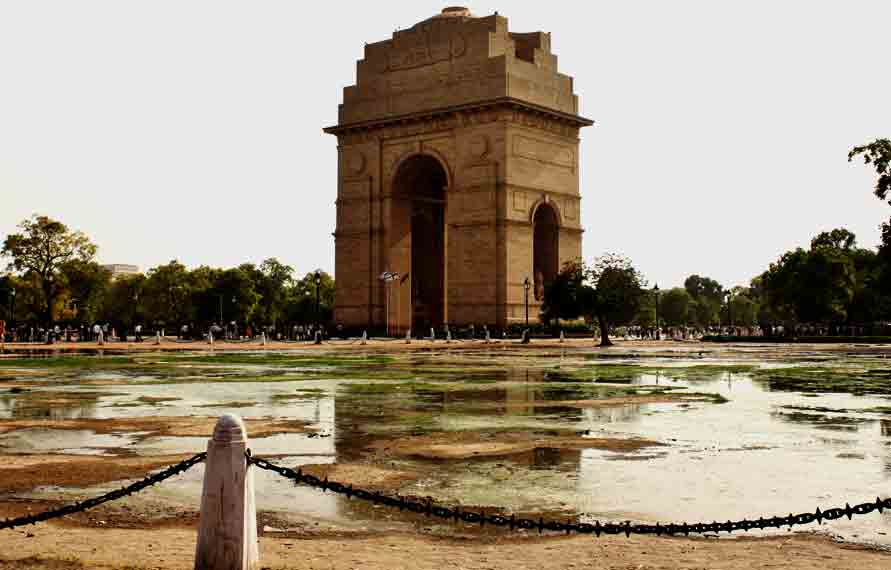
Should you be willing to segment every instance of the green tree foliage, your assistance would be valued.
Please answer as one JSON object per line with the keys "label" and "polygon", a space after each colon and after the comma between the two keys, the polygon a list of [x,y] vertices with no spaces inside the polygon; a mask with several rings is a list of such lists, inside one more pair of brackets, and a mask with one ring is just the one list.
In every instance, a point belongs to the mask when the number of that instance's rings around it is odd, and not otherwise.
{"label": "green tree foliage", "polygon": [[661,294],[660,303],[660,316],[665,324],[672,326],[678,326],[687,324],[688,320],[690,307],[693,302],[691,297],[685,288],[673,288]]}
{"label": "green tree foliage", "polygon": [[[195,318],[193,295],[193,283],[201,280],[203,268],[198,268],[190,273],[184,265],[177,260],[173,260],[167,264],[150,269],[147,273],[147,278],[143,286],[143,305],[150,318],[151,324],[164,327],[174,328],[183,323],[192,322]],[[204,285],[209,287],[209,282]]]}
{"label": "green tree foliage", "polygon": [[707,326],[719,321],[719,312],[724,299],[724,288],[714,279],[693,274],[684,281],[684,287],[696,306],[692,310],[695,317],[692,321],[701,326]]}
{"label": "green tree foliage", "polygon": [[868,144],[855,147],[848,153],[848,160],[851,161],[859,156],[863,157],[865,164],[874,166],[878,177],[874,191],[874,193],[879,199],[884,200],[888,199],[888,194],[891,189],[891,140],[884,138],[880,138]]}
{"label": "green tree foliage", "polygon": [[87,322],[95,322],[103,311],[103,306],[111,284],[111,274],[95,262],[76,259],[62,264],[59,271],[61,280],[65,310],[61,317],[65,320],[79,320]]}
{"label": "green tree foliage", "polygon": [[289,301],[288,320],[292,322],[305,323],[328,322],[332,320],[336,289],[333,277],[324,271],[317,270],[320,276],[320,283],[318,287],[319,313],[316,312],[316,302],[317,288],[315,280],[316,272],[307,273],[297,281],[287,294]]}
{"label": "green tree foliage", "polygon": [[584,283],[586,267],[581,261],[567,262],[552,282],[546,286],[544,296],[541,313],[541,321],[548,325],[559,319],[569,320],[579,318],[582,309],[579,299],[579,292]]}
{"label": "green tree foliage", "polygon": [[[135,324],[141,324],[145,318],[145,304],[146,300],[145,289],[147,278],[143,275],[129,275],[120,277],[110,284],[105,295],[105,301],[102,313],[102,320],[114,323],[130,331]],[[93,319],[85,319],[89,322]]]}
{"label": "green tree foliage", "polygon": [[7,235],[0,254],[10,258],[9,269],[33,275],[39,285],[41,313],[47,324],[53,321],[53,310],[63,284],[57,279],[59,270],[62,265],[75,261],[90,262],[96,254],[96,247],[82,232],[69,230],[65,224],[45,216],[35,215],[18,224],[20,232]]}
{"label": "green tree foliage", "polygon": [[820,233],[811,240],[811,249],[816,249],[820,247],[826,247],[836,249],[850,250],[856,245],[856,235],[844,228],[838,228],[827,232],[825,231]]}
{"label": "green tree foliage", "polygon": [[842,251],[833,248],[820,247],[807,251],[800,248],[786,253],[761,276],[767,299],[775,315],[786,321],[793,323],[803,322],[820,323],[842,322],[846,319],[856,288],[856,273],[853,260]]}
{"label": "green tree foliage", "polygon": [[730,310],[728,315],[728,319],[733,319],[731,324],[739,326],[754,326],[758,324],[759,318],[760,302],[750,288],[735,287],[733,290],[730,300]]}
{"label": "green tree foliage", "polygon": [[584,271],[585,281],[579,291],[578,296],[581,309],[580,313],[587,319],[598,323],[601,334],[601,347],[612,346],[608,333],[611,326],[618,326],[630,323],[638,313],[643,299],[647,293],[644,289],[645,281],[639,272],[633,266],[629,259],[616,254],[607,254],[596,259],[593,264]]}

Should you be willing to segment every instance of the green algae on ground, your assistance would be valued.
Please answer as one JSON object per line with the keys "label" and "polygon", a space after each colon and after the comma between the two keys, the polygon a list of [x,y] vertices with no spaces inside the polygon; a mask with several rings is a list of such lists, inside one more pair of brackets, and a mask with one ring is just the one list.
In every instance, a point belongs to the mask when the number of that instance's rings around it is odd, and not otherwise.
{"label": "green algae on ground", "polygon": [[710,381],[723,374],[742,374],[754,372],[759,366],[746,364],[707,364],[681,365],[671,364],[662,366],[633,363],[606,363],[602,364],[589,364],[576,369],[553,368],[553,372],[549,373],[549,379],[567,381],[591,381],[605,383],[628,383],[643,376],[660,376],[670,379],[693,381]]}
{"label": "green algae on ground", "polygon": [[388,364],[394,361],[392,356],[378,354],[372,355],[349,355],[345,356],[325,355],[308,355],[273,353],[219,353],[211,354],[176,356],[165,356],[159,361],[166,364],[208,364],[241,365],[284,366],[319,367],[327,367],[351,365],[373,365]]}
{"label": "green algae on ground", "polygon": [[759,369],[752,372],[753,378],[764,383],[772,390],[805,392],[848,393],[855,395],[891,395],[891,371],[887,367],[877,368],[869,368],[860,364],[844,363],[837,366],[797,366],[782,368]]}
{"label": "green algae on ground", "polygon": [[0,359],[0,369],[11,369],[18,368],[41,369],[71,368],[79,369],[114,368],[136,365],[140,363],[135,357],[127,356],[103,356],[85,355],[81,356],[20,357]]}

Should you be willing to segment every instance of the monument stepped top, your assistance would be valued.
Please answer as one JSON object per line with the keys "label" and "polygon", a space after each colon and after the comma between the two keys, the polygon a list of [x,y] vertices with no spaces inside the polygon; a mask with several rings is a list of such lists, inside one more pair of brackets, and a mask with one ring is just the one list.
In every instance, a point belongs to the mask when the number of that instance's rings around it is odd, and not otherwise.
{"label": "monument stepped top", "polygon": [[442,10],[441,13],[433,17],[439,18],[454,17],[465,17],[469,18],[473,16],[469,9],[465,7],[459,6],[450,6],[452,7],[447,7]]}
{"label": "monument stepped top", "polygon": [[572,78],[558,70],[557,56],[551,51],[551,35],[542,31],[520,33],[510,31],[507,18],[496,13],[478,18],[465,6],[448,6],[438,14],[405,28],[395,30],[390,38],[365,44],[363,56],[357,63],[356,82],[344,88],[337,126],[325,130],[330,133],[397,120],[420,113],[444,112],[502,101],[512,101],[539,110],[581,126],[592,124],[589,120],[578,116],[578,100],[573,90]]}

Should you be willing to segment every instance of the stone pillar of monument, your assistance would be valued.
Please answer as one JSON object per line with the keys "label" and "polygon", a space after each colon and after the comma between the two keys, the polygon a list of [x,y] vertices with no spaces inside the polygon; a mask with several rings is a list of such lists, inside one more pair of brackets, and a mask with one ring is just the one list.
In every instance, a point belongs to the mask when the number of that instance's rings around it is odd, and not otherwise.
{"label": "stone pillar of monument", "polygon": [[[581,235],[578,149],[580,129],[593,123],[579,115],[571,78],[558,71],[548,32],[517,33],[510,31],[505,16],[474,17],[466,8],[452,7],[385,40],[366,44],[364,56],[357,64],[356,84],[345,87],[337,125],[324,130],[338,137],[335,321],[348,327],[384,330],[388,319],[395,334],[448,325],[504,326],[525,320],[525,278],[534,284],[529,296],[530,319],[537,319],[543,290],[565,262],[581,258]],[[387,283],[378,278],[385,272],[398,272],[387,303]]]}

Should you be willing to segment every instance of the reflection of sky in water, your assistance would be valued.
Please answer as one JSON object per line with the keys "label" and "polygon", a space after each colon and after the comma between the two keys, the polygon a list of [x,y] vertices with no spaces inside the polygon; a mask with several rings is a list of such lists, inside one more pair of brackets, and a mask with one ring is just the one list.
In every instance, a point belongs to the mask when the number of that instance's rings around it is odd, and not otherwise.
{"label": "reflection of sky in water", "polygon": [[[856,412],[814,414],[826,418],[822,424],[789,421],[799,416],[778,412],[781,406],[795,405],[857,410],[887,404],[886,399],[834,394],[804,398],[792,392],[769,392],[743,374],[726,374],[714,381],[690,383],[695,390],[721,393],[731,401],[723,405],[695,404],[682,411],[673,406],[641,405],[639,415],[620,414],[606,417],[596,411],[586,410],[584,423],[591,429],[624,436],[639,436],[673,444],[664,450],[666,455],[646,461],[609,461],[611,453],[587,449],[581,454],[575,503],[580,510],[601,516],[650,520],[724,520],[812,511],[818,506],[824,509],[891,495],[891,439],[876,415]],[[877,532],[891,533],[891,515],[886,513],[831,524],[831,531],[852,538],[889,543],[889,539]],[[863,421],[850,427],[836,418],[855,418]],[[655,383],[655,377],[638,379],[645,384]],[[854,431],[835,431],[840,427]]]}
{"label": "reflection of sky in water", "polygon": [[[343,398],[344,382],[328,381],[123,384],[108,386],[53,386],[54,390],[116,393],[81,406],[63,407],[50,416],[112,418],[162,416],[217,416],[230,411],[247,418],[284,418],[304,421],[330,438],[311,438],[306,434],[281,434],[250,441],[255,455],[281,455],[283,465],[326,463],[358,456],[353,437],[399,437],[391,433],[402,409],[435,413],[431,426],[447,430],[541,430],[567,428],[596,437],[640,437],[670,444],[629,453],[593,450],[557,452],[542,449],[523,461],[510,457],[436,463],[405,459],[398,465],[428,473],[421,481],[404,485],[401,492],[467,504],[503,505],[517,511],[574,511],[608,519],[673,522],[783,515],[891,496],[891,417],[856,410],[888,405],[888,399],[824,393],[810,398],[794,392],[770,391],[744,374],[720,374],[708,380],[676,381],[662,375],[643,375],[631,380],[634,385],[685,386],[691,391],[720,393],[729,403],[639,404],[561,411],[524,403],[542,399],[541,384],[523,384],[542,379],[542,368],[522,367],[515,362],[497,378],[517,383],[504,389],[503,399],[516,407],[474,409],[472,397],[446,403],[414,394],[399,394],[396,409],[388,409],[383,394]],[[29,429],[0,435],[0,453],[106,453],[116,447],[141,454],[193,453],[206,447],[207,437],[147,437],[136,434],[98,435],[88,431]],[[349,524],[349,517],[366,517],[353,506],[329,494],[298,487],[270,473],[256,471],[259,509],[287,513],[294,518]],[[822,529],[855,540],[891,544],[891,513],[831,522]],[[203,465],[149,492],[155,500],[198,505]],[[16,398],[0,399],[0,418],[15,417]],[[784,406],[821,407],[840,412],[790,409]],[[178,399],[159,403],[137,401],[139,397]],[[377,422],[368,416],[378,408],[383,412]]]}

